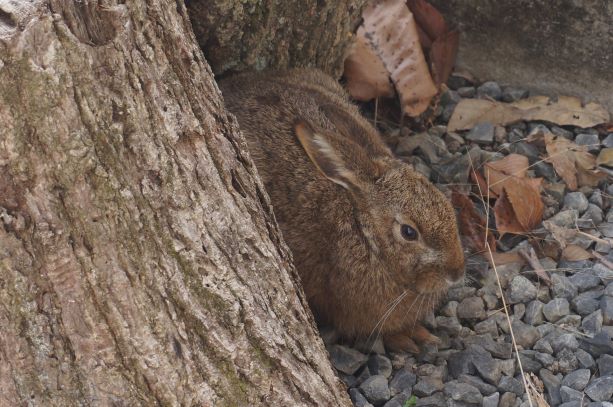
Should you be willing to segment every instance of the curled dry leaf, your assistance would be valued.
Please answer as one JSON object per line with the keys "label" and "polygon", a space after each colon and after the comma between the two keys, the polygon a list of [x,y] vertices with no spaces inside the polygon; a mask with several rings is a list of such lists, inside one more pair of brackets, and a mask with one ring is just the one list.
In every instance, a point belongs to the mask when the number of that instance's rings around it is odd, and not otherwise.
{"label": "curled dry leaf", "polygon": [[487,231],[486,219],[478,212],[473,202],[465,195],[455,190],[452,193],[452,202],[455,208],[459,210],[459,216],[458,220],[460,233],[466,246],[470,249],[471,253],[478,253],[483,252],[486,248],[486,239],[492,249],[496,248],[494,236]]}
{"label": "curled dry leaf", "polygon": [[516,216],[511,202],[508,198],[505,190],[503,190],[496,202],[494,206],[494,213],[496,221],[496,226],[501,238],[505,233],[521,234],[527,231],[519,222]]}
{"label": "curled dry leaf", "polygon": [[551,132],[544,135],[545,144],[548,155],[546,160],[552,164],[556,171],[565,182],[570,190],[576,190],[581,186],[596,186],[600,180],[607,178],[607,174],[597,168],[596,157],[587,152],[587,146],[578,145],[562,137],[555,137]]}
{"label": "curled dry leaf", "polygon": [[520,120],[531,121],[546,121],[562,125],[571,125],[581,127],[592,127],[610,120],[609,112],[601,105],[596,103],[582,105],[580,99],[572,97],[560,97],[556,101],[544,96],[537,96],[511,103],[505,103],[481,99],[463,99],[456,107],[448,125],[448,131],[467,130],[479,123],[486,122],[503,125],[509,124]]}
{"label": "curled dry leaf", "polygon": [[383,63],[391,78],[399,95],[403,111],[410,116],[417,116],[426,110],[433,96],[437,94],[437,89],[430,75],[420,44],[415,21],[405,2],[400,0],[374,0],[366,8],[363,13],[364,36]]}
{"label": "curled dry leaf", "polygon": [[567,245],[562,252],[562,258],[568,261],[578,261],[585,260],[595,257],[590,253],[581,247],[577,245]]}
{"label": "curled dry leaf", "polygon": [[365,31],[363,27],[359,27],[356,38],[344,63],[344,75],[347,80],[347,90],[355,100],[366,101],[380,97],[390,97],[394,96],[394,90],[389,78],[389,74],[383,63],[365,37]]}

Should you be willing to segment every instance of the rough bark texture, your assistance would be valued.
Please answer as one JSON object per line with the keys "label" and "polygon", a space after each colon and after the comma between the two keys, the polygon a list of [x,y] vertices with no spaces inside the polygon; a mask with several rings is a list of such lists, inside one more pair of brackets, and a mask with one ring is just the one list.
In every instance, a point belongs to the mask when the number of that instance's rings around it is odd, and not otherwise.
{"label": "rough bark texture", "polygon": [[279,68],[307,66],[317,67],[338,77],[342,73],[345,51],[361,18],[361,10],[368,0],[348,0],[332,1],[310,0],[188,0],[187,4],[196,36],[215,74],[221,74],[229,71],[260,70],[267,68]]}
{"label": "rough bark texture", "polygon": [[272,215],[271,208],[236,125],[226,114],[211,72],[194,39],[184,4],[168,0],[79,2],[54,0],[0,3],[0,405],[68,406],[73,405],[345,405],[349,403],[329,364],[302,295],[297,294],[296,275]]}

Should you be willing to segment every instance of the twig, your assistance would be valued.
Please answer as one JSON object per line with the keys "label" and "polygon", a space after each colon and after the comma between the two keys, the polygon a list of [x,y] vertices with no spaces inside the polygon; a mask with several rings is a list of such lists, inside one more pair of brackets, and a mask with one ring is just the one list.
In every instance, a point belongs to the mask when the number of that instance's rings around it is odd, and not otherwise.
{"label": "twig", "polygon": [[603,256],[599,253],[594,250],[592,250],[592,254],[601,262],[607,267],[610,269],[613,269],[613,262],[612,262]]}
{"label": "twig", "polygon": [[520,255],[525,258],[539,278],[540,278],[544,281],[546,285],[551,286],[552,282],[550,277],[546,270],[544,269],[536,255],[533,247],[530,248],[528,253],[525,248],[520,248],[518,251]]}

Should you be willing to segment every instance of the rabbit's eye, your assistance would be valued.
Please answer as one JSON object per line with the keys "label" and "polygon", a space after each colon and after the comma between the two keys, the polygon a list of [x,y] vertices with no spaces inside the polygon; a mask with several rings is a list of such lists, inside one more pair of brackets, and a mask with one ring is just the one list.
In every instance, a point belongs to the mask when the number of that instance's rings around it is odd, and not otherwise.
{"label": "rabbit's eye", "polygon": [[401,226],[401,234],[404,239],[410,241],[416,240],[418,236],[418,234],[416,230],[410,226],[408,225],[404,224],[402,225]]}

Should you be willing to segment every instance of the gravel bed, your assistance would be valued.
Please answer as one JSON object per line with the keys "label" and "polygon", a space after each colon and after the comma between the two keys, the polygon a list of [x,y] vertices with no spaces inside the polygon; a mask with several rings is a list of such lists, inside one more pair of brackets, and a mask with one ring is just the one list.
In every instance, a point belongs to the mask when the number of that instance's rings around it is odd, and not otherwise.
{"label": "gravel bed", "polygon": [[[371,345],[339,343],[330,332],[322,332],[332,363],[349,389],[349,394],[355,406],[493,406],[508,407],[529,405],[495,274],[480,255],[467,258],[467,277],[465,285],[452,288],[440,306],[423,324],[441,339],[441,345],[424,347],[420,355],[387,353],[380,339]],[[593,239],[577,237],[571,242],[589,251],[596,250],[604,259],[568,261],[541,256],[540,261],[551,277],[551,287],[541,283],[530,267],[514,263],[498,266],[497,270],[509,308],[512,327],[524,372],[533,376],[550,406],[613,407],[613,268],[613,251],[608,245]],[[595,237],[613,238],[612,180],[601,182],[598,188],[583,188],[570,193],[549,163],[540,162],[546,151],[524,141],[531,132],[543,129],[588,147],[596,156],[601,149],[613,147],[613,135],[598,130],[556,126],[550,123],[522,122],[505,127],[484,123],[460,134],[447,132],[446,125],[456,104],[463,98],[487,98],[510,102],[529,96],[525,90],[489,82],[476,86],[463,78],[452,76],[449,90],[442,95],[436,124],[426,132],[414,135],[407,129],[387,131],[389,140],[396,153],[437,184],[468,185],[470,164],[481,163],[515,153],[528,156],[533,176],[544,178],[545,217],[563,227],[579,226],[585,232]],[[499,248],[509,250],[536,243],[523,236],[507,235],[499,241]],[[542,227],[534,233],[543,241],[553,240]]]}

